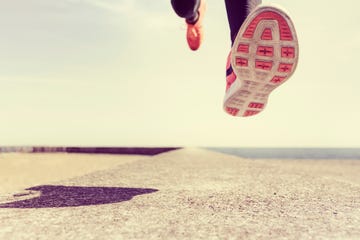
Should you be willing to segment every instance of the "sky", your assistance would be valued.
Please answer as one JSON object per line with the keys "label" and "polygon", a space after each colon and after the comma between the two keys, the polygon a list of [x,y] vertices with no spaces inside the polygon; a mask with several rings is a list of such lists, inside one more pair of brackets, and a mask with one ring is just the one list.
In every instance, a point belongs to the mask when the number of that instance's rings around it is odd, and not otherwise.
{"label": "sky", "polygon": [[143,0],[0,0],[0,145],[91,146],[150,146],[287,147],[360,147],[360,93],[360,79],[358,74],[360,50],[359,1],[347,0],[339,4],[335,1],[317,0],[290,1],[284,0],[263,1],[264,4],[274,3],[286,9],[294,22],[299,40],[300,57],[296,72],[289,80],[271,94],[266,109],[256,116],[245,118],[233,117],[224,113],[222,103],[225,91],[225,70],[226,58],[230,50],[230,37],[224,1],[208,0],[204,26],[205,36],[203,46],[195,52],[189,50],[185,39],[186,29],[183,19],[178,18],[173,11],[169,0],[150,1]]}

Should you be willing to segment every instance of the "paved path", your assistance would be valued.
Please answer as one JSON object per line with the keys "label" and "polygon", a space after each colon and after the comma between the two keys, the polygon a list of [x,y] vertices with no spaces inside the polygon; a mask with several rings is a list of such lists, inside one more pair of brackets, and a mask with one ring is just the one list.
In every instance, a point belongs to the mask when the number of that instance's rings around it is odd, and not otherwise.
{"label": "paved path", "polygon": [[183,239],[360,239],[360,161],[352,160],[337,161],[333,160],[250,160],[200,149],[182,149],[133,161],[103,170],[91,172],[84,175],[31,187],[26,194],[3,196],[0,205],[0,239]]}
{"label": "paved path", "polygon": [[146,156],[140,155],[122,155],[100,154],[82,154],[60,153],[0,153],[0,202],[2,194],[15,192],[25,188],[46,183],[50,183],[69,178],[79,176],[96,171],[108,169],[118,165],[132,162],[137,160],[146,158]]}

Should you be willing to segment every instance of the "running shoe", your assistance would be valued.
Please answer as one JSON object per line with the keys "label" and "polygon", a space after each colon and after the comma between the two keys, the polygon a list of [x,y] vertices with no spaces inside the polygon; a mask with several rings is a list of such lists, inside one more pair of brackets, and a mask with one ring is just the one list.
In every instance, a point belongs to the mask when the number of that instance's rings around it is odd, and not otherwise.
{"label": "running shoe", "polygon": [[200,5],[198,11],[198,18],[195,23],[192,23],[186,22],[187,26],[187,37],[186,35],[188,45],[190,49],[194,51],[198,49],[200,46],[202,42],[204,33],[203,30],[203,20],[206,9],[206,5],[205,0],[200,0]]}
{"label": "running shoe", "polygon": [[298,40],[294,26],[288,14],[283,10],[278,7],[271,5],[260,5],[253,10],[248,16],[242,25],[237,35],[227,61],[226,72],[226,91],[223,106],[224,110],[229,114],[234,116],[245,117],[252,116],[257,114],[264,110],[268,101],[269,94],[276,88],[288,80],[295,70],[297,65],[299,53]]}

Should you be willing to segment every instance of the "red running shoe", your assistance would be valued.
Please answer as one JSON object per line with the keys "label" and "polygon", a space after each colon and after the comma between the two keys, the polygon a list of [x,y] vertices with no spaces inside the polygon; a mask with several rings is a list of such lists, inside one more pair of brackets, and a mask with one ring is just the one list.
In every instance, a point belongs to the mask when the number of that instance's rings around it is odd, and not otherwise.
{"label": "red running shoe", "polygon": [[187,43],[191,50],[197,50],[200,46],[202,42],[204,33],[203,30],[203,20],[206,9],[206,5],[205,0],[200,0],[200,5],[198,11],[198,16],[199,16],[196,22],[191,24],[187,22]]}
{"label": "red running shoe", "polygon": [[248,16],[241,27],[238,33],[228,58],[227,67],[227,84],[223,107],[225,111],[231,115],[245,117],[257,114],[263,110],[267,103],[269,94],[276,88],[286,81],[294,72],[297,65],[299,53],[298,41],[293,23],[288,15],[283,10],[274,6],[262,5],[255,8]]}

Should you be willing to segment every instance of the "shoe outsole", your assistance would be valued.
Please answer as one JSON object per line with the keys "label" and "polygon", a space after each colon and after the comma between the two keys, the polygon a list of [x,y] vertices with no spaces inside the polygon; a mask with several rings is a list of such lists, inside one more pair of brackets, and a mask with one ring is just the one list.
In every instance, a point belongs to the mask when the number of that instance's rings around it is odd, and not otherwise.
{"label": "shoe outsole", "polygon": [[275,6],[259,6],[251,12],[241,27],[234,42],[231,52],[231,66],[236,75],[236,79],[228,89],[224,101],[224,110],[231,115],[245,117],[252,116],[261,112],[266,106],[269,95],[273,90],[288,80],[295,70],[297,66],[299,51],[297,35],[293,23],[286,12]]}

